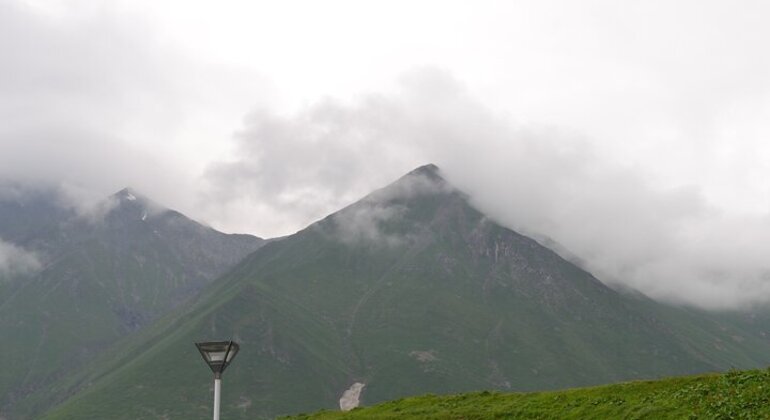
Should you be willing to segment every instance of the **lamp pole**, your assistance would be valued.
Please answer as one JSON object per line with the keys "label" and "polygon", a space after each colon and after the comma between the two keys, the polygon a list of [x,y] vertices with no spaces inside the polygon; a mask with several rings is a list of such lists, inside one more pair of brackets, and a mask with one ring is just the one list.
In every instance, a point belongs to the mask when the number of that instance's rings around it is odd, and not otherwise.
{"label": "lamp pole", "polygon": [[214,373],[214,397],[213,420],[220,420],[221,382],[222,374],[239,350],[239,345],[231,340],[230,341],[210,342],[200,342],[195,344],[204,359]]}
{"label": "lamp pole", "polygon": [[221,376],[215,374],[214,383],[214,399],[213,416],[213,420],[220,420],[220,411],[221,389]]}

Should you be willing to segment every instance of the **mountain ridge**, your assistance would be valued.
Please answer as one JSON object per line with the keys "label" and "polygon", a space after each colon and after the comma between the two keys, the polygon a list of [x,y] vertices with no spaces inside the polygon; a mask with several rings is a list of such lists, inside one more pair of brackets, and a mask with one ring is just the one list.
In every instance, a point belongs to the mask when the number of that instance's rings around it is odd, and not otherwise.
{"label": "mountain ridge", "polygon": [[[344,391],[356,382],[365,384],[360,397],[364,404],[427,392],[449,393],[481,389],[540,390],[723,369],[736,365],[750,367],[767,362],[768,341],[747,334],[740,343],[729,338],[735,331],[700,315],[625,298],[591,275],[530,238],[499,225],[470,205],[466,195],[447,183],[435,165],[426,165],[290,236],[262,247],[209,287],[182,314],[168,321],[174,328],[155,330],[150,348],[130,360],[130,368],[117,368],[91,391],[49,413],[49,419],[106,415],[130,418],[143,417],[133,408],[139,400],[159,417],[184,418],[207,415],[209,406],[163,405],[167,394],[184,401],[209,401],[209,376],[190,342],[231,337],[242,343],[238,360],[229,370],[222,411],[231,418],[253,418],[335,407]],[[164,371],[162,378],[150,373]]]}
{"label": "mountain ridge", "polygon": [[[7,279],[8,285],[0,290],[0,336],[14,338],[3,343],[3,351],[12,355],[8,366],[0,372],[0,413],[7,416],[27,410],[32,413],[45,407],[25,402],[27,398],[45,392],[50,385],[88,363],[97,355],[124,337],[144,328],[172,309],[189,300],[203,287],[218,277],[263,243],[262,239],[248,235],[228,235],[197,223],[178,212],[159,205],[132,189],[124,189],[96,203],[86,213],[69,210],[53,210],[62,207],[54,194],[42,194],[25,203],[23,195],[0,202],[0,231],[18,232],[12,240],[39,257],[41,265],[38,271],[24,277]],[[25,219],[33,229],[19,231],[4,227]],[[35,206],[45,209],[36,213]],[[30,217],[23,214],[31,210]]]}

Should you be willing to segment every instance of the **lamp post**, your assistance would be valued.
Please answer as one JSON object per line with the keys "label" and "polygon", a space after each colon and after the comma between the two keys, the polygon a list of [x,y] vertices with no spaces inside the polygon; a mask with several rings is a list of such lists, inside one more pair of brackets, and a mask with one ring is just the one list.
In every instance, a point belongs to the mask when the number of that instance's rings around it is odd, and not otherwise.
{"label": "lamp post", "polygon": [[219,342],[206,342],[194,343],[204,359],[214,373],[214,399],[213,420],[220,420],[221,375],[231,362],[239,350],[239,345],[233,341],[221,341]]}

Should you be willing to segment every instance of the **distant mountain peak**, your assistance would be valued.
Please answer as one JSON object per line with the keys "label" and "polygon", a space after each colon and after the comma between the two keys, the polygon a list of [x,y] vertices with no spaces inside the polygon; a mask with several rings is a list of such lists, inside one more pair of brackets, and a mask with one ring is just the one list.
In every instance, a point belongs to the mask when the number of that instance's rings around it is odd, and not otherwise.
{"label": "distant mountain peak", "polygon": [[138,219],[145,222],[147,219],[169,211],[166,207],[162,206],[130,187],[126,187],[111,195],[106,201],[107,209],[107,213],[114,216],[119,214],[130,219]]}
{"label": "distant mountain peak", "polygon": [[149,210],[158,211],[167,210],[166,208],[131,187],[126,187],[115,193],[109,197],[111,200],[115,201],[120,205],[129,205],[148,209]]}
{"label": "distant mountain peak", "polygon": [[361,201],[370,203],[375,202],[383,203],[396,199],[409,199],[419,196],[440,194],[457,191],[440,175],[439,167],[431,163],[419,167],[411,171],[392,183],[382,188],[371,193]]}
{"label": "distant mountain peak", "polygon": [[147,199],[130,187],[126,187],[125,187],[111,196],[120,200],[133,201],[141,198],[143,201]]}
{"label": "distant mountain peak", "polygon": [[422,176],[434,181],[446,182],[446,180],[441,176],[440,172],[440,168],[434,164],[430,163],[419,167],[411,171],[405,175],[405,177],[416,176]]}
{"label": "distant mountain peak", "polygon": [[436,165],[432,163],[429,163],[418,167],[410,172],[410,174],[430,174],[439,176],[438,175],[439,170],[440,172],[440,168]]}
{"label": "distant mountain peak", "polygon": [[[426,226],[434,224],[437,208],[441,207],[465,209],[468,205],[466,195],[454,187],[441,176],[438,166],[430,163],[414,169],[393,182],[371,193],[360,200],[323,219],[327,224],[321,226],[332,236],[344,243],[359,245],[363,243],[370,245],[383,245],[387,247],[406,245],[418,238],[418,232],[427,232]],[[449,212],[442,212],[443,224],[448,224]]]}

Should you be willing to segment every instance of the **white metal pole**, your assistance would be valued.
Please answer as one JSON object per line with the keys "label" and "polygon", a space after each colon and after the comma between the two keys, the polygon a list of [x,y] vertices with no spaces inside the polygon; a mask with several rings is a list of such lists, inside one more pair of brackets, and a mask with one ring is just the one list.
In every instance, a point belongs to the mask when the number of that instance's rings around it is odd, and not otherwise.
{"label": "white metal pole", "polygon": [[220,407],[221,385],[221,378],[215,378],[214,383],[214,403],[213,420],[220,420]]}

